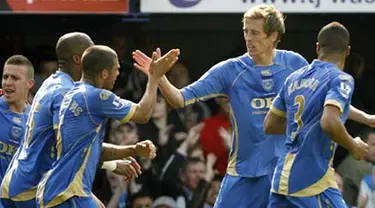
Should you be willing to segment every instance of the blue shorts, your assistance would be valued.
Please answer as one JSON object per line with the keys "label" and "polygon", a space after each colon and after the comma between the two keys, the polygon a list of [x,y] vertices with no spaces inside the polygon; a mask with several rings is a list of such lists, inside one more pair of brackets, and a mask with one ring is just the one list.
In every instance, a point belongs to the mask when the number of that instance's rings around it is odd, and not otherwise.
{"label": "blue shorts", "polygon": [[271,186],[272,174],[255,178],[249,178],[245,177],[233,176],[226,174],[221,184],[221,186],[214,208],[239,208],[246,207],[266,208],[268,203],[270,190]]}
{"label": "blue shorts", "polygon": [[0,199],[0,208],[32,208],[36,208],[37,206],[35,199],[27,201],[13,201],[9,199]]}
{"label": "blue shorts", "polygon": [[98,205],[95,200],[91,197],[73,197],[56,206],[54,207],[57,208],[85,208],[98,207]]}
{"label": "blue shorts", "polygon": [[295,197],[287,196],[271,193],[270,198],[270,202],[268,208],[297,208],[301,207],[308,208],[346,208],[346,205],[338,189],[333,188],[329,188],[318,195],[314,196],[306,197]]}

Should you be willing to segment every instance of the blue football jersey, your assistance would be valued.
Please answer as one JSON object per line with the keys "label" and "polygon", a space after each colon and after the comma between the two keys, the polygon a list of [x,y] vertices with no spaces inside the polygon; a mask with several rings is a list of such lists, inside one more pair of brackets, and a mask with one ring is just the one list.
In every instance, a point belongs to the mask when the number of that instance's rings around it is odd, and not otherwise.
{"label": "blue football jersey", "polygon": [[349,112],[351,99],[354,88],[354,81],[352,77],[339,69],[336,65],[326,62],[315,60],[312,64],[294,73],[288,78],[280,92],[273,102],[271,110],[277,115],[282,116],[286,116],[287,122],[287,133],[286,148],[279,160],[274,175],[272,185],[272,191],[279,194],[299,197],[308,196],[314,196],[322,192],[331,187],[337,188],[334,176],[334,170],[332,166],[336,145],[324,132],[320,124],[320,120],[323,114],[324,106],[329,105],[336,106],[341,112],[341,121],[344,123],[348,116]]}
{"label": "blue football jersey", "polygon": [[70,76],[60,71],[58,71],[45,80],[35,96],[31,107],[26,127],[25,135],[22,144],[16,154],[14,159],[11,163],[2,183],[1,188],[1,198],[10,198],[16,201],[27,201],[35,198],[37,186],[43,176],[51,167],[56,158],[56,138],[54,128],[57,128],[58,120],[58,115],[62,99],[65,93],[72,87],[74,83]]}
{"label": "blue football jersey", "polygon": [[135,105],[131,102],[120,98],[108,90],[100,89],[96,88],[89,84],[82,82],[78,82],[65,96],[62,102],[60,113],[60,118],[57,139],[57,159],[52,168],[46,175],[40,183],[38,189],[37,198],[38,202],[41,207],[52,207],[60,204],[73,196],[82,197],[90,197],[92,193],[91,190],[101,153],[102,143],[104,136],[107,118],[119,120],[124,123],[130,120],[135,111]]}
{"label": "blue football jersey", "polygon": [[225,96],[229,97],[231,109],[231,120],[234,132],[227,173],[234,176],[255,177],[272,174],[276,164],[279,155],[284,147],[285,136],[275,136],[265,135],[263,127],[263,122],[272,102],[288,76],[296,70],[308,64],[306,60],[298,54],[290,51],[282,50],[275,50],[274,63],[268,66],[257,66],[247,54],[221,62],[214,66],[197,81],[186,87],[180,90],[187,105],[210,98],[220,96]]}
{"label": "blue football jersey", "polygon": [[0,97],[0,124],[1,128],[0,135],[0,180],[2,180],[11,161],[22,141],[25,130],[27,118],[30,109],[30,105],[26,106],[24,113],[16,113],[10,110],[8,104],[3,97]]}

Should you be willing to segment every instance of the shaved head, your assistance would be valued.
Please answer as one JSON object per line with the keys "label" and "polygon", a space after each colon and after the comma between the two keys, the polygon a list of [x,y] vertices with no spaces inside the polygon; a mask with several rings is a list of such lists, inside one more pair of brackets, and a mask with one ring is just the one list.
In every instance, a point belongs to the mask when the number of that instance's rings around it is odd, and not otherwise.
{"label": "shaved head", "polygon": [[68,33],[60,37],[56,45],[56,54],[59,62],[61,61],[69,63],[73,62],[73,56],[76,55],[80,57],[81,57],[84,51],[91,46],[95,44],[93,42],[91,39],[87,34],[79,32],[71,32],[73,33]]}
{"label": "shaved head", "polygon": [[79,32],[71,32],[73,33],[68,33],[60,37],[56,45],[56,53],[58,61],[58,66],[59,70],[64,72],[70,75],[74,81],[78,81],[81,77],[82,72],[80,66],[81,57],[86,49],[94,45],[93,41],[91,39],[87,34]]}

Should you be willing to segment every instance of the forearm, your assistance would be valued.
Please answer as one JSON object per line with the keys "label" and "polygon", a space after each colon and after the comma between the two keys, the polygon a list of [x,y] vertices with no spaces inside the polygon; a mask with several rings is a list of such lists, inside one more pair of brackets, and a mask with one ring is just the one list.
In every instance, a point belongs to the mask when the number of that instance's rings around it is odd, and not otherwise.
{"label": "forearm", "polygon": [[173,108],[182,108],[185,106],[184,101],[184,99],[179,89],[178,89],[171,84],[166,77],[167,76],[163,76],[159,84],[159,88],[164,96],[169,105]]}
{"label": "forearm", "polygon": [[106,161],[116,160],[123,159],[127,157],[134,156],[136,153],[135,149],[135,145],[127,145],[125,146],[115,145],[107,143],[103,143],[102,146],[102,148],[101,161],[105,162]]}
{"label": "forearm", "polygon": [[137,103],[135,114],[132,119],[134,121],[138,123],[147,123],[149,120],[153,111],[156,102],[157,94],[157,89],[159,81],[159,80],[150,76],[147,85],[146,90],[142,98],[138,104]]}
{"label": "forearm", "polygon": [[368,125],[368,124],[367,120],[368,116],[369,115],[364,112],[358,109],[351,105],[350,108],[350,110],[349,114],[348,119],[355,121],[362,124]]}
{"label": "forearm", "polygon": [[339,118],[333,117],[329,118],[322,118],[321,123],[323,130],[328,136],[330,139],[350,151],[355,147],[355,142],[351,136],[350,136],[345,127],[341,122]]}

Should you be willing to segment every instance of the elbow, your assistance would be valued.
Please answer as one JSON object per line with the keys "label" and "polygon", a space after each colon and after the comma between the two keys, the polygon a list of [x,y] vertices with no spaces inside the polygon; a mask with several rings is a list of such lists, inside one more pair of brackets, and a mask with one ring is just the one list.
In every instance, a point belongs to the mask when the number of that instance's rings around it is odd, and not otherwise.
{"label": "elbow", "polygon": [[185,108],[183,107],[185,107],[183,102],[180,102],[176,103],[170,103],[170,107],[173,109]]}
{"label": "elbow", "polygon": [[323,115],[320,121],[320,125],[322,129],[325,133],[329,133],[334,125],[335,122],[333,118],[331,117],[325,116]]}

